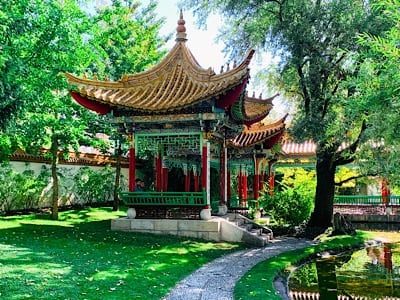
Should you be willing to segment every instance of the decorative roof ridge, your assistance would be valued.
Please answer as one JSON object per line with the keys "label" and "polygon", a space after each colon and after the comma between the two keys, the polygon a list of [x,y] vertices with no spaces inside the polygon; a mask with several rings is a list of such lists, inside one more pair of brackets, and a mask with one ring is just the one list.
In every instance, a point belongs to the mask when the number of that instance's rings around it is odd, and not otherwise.
{"label": "decorative roof ridge", "polygon": [[288,115],[287,113],[285,116],[273,123],[268,124],[264,124],[261,122],[256,123],[248,127],[246,126],[244,130],[244,133],[250,133],[261,132],[274,128],[281,126],[285,126],[285,123],[284,123]]}
{"label": "decorative roof ridge", "polygon": [[262,98],[262,94],[260,94],[259,98],[254,97],[254,93],[252,97],[248,96],[248,93],[245,97],[245,102],[250,102],[263,104],[261,103],[267,103],[272,104],[272,102],[276,97],[280,95],[281,94],[277,93],[276,94],[270,97],[266,98]]}
{"label": "decorative roof ridge", "polygon": [[190,70],[194,70],[204,76],[209,77],[215,74],[211,68],[207,69],[203,69],[196,60],[191,52],[184,43],[177,42],[174,46],[159,63],[142,72],[131,74],[124,74],[118,81],[98,80],[96,74],[93,79],[87,79],[85,73],[82,78],[70,73],[65,73],[69,83],[72,84],[103,87],[114,88],[120,88],[129,87],[129,82],[142,81],[150,81],[158,78],[163,71],[167,70],[171,65],[176,64],[176,60],[186,61],[190,63],[181,65],[191,66]]}
{"label": "decorative roof ridge", "polygon": [[240,64],[238,65],[237,65],[231,69],[217,75],[215,76],[225,75],[225,74],[229,76],[233,73],[237,72],[237,70],[241,69],[248,68],[249,65],[254,55],[255,51],[254,49],[250,49],[244,57],[244,58]]}
{"label": "decorative roof ridge", "polygon": [[242,63],[230,70],[220,74],[216,74],[211,68],[205,69],[201,67],[190,50],[185,43],[177,42],[167,55],[159,63],[145,71],[138,73],[126,75],[123,75],[119,81],[98,80],[96,74],[94,79],[88,79],[85,74],[82,78],[70,73],[66,72],[65,75],[70,84],[102,87],[115,88],[122,88],[129,87],[131,83],[138,81],[149,81],[154,80],[157,78],[173,64],[177,65],[176,61],[180,60],[181,61],[180,65],[185,69],[197,74],[198,77],[204,79],[200,81],[220,80],[221,78],[230,77],[234,74],[247,69],[250,62],[254,54],[255,50],[249,51]]}

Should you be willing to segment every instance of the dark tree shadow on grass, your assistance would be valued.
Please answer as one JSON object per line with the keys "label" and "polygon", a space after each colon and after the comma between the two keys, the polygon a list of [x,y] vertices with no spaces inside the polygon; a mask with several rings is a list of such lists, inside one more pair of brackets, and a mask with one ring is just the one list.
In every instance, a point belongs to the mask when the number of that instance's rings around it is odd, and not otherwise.
{"label": "dark tree shadow on grass", "polygon": [[[237,249],[237,247],[219,246],[209,242],[171,236],[163,236],[141,233],[110,231],[110,220],[91,221],[93,211],[83,210],[81,211],[72,211],[60,217],[65,220],[56,222],[50,220],[48,216],[44,215],[22,219],[18,216],[6,219],[11,222],[18,222],[18,227],[0,229],[0,289],[1,297],[12,299],[24,299],[28,297],[46,299],[160,299],[180,280],[205,263],[223,254]],[[41,220],[43,224],[34,224]]]}

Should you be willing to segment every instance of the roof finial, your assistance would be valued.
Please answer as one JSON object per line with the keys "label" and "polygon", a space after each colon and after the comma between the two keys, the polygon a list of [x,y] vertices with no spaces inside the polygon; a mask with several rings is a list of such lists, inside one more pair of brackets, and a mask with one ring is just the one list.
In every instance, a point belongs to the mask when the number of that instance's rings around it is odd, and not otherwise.
{"label": "roof finial", "polygon": [[186,35],[185,21],[183,18],[183,13],[181,8],[180,10],[180,17],[178,21],[177,32],[176,39],[177,43],[179,41],[185,41],[187,40]]}

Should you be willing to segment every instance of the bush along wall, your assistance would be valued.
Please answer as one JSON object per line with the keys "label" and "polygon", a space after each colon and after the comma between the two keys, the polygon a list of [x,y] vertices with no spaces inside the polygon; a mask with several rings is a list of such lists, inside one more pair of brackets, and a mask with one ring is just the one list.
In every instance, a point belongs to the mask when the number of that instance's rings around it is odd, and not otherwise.
{"label": "bush along wall", "polygon": [[43,167],[39,175],[35,175],[34,171],[29,169],[24,170],[22,173],[15,171],[9,163],[3,163],[0,168],[0,212],[8,212],[12,210],[27,210],[40,207],[41,199],[49,183],[49,172]]}
{"label": "bush along wall", "polygon": [[[51,203],[52,184],[49,167],[45,165],[41,166],[40,172],[34,172],[27,163],[25,170],[17,172],[10,163],[3,163],[0,167],[0,214],[8,214],[14,211],[30,211],[50,207]],[[80,206],[91,205],[93,206],[106,205],[113,201],[113,191],[115,179],[115,169],[110,167],[99,167],[95,168],[87,167],[70,168],[62,166],[58,170],[60,179],[59,194],[59,207],[72,206]],[[127,181],[122,174],[121,183],[121,189],[126,189]]]}

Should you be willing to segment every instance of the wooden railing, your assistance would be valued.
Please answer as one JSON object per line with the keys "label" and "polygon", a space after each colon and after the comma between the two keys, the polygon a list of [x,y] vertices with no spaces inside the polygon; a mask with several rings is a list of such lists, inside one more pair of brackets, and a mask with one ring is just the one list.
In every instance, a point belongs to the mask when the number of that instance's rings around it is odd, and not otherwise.
{"label": "wooden railing", "polygon": [[345,196],[334,196],[334,204],[333,208],[335,213],[339,213],[353,216],[350,218],[354,221],[357,216],[363,216],[357,219],[359,221],[364,220],[364,221],[368,220],[368,222],[378,222],[377,220],[383,216],[387,222],[387,216],[394,216],[400,214],[400,196],[391,196],[383,197],[379,195],[353,195],[349,196]]}
{"label": "wooden railing", "polygon": [[334,197],[334,205],[380,205],[384,204],[393,205],[400,205],[400,196],[398,196],[392,195],[385,198],[379,195],[338,195]]}
{"label": "wooden railing", "polygon": [[189,206],[203,207],[207,205],[206,197],[206,193],[202,191],[203,192],[151,192],[145,191],[143,192],[120,192],[120,197],[123,203],[128,206],[155,206],[163,207],[161,206],[180,207]]}

